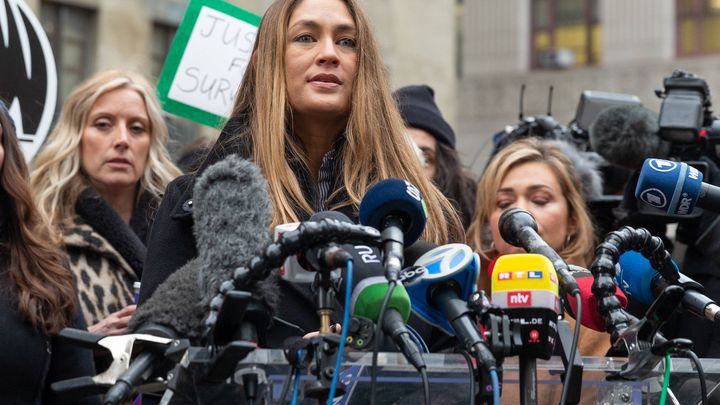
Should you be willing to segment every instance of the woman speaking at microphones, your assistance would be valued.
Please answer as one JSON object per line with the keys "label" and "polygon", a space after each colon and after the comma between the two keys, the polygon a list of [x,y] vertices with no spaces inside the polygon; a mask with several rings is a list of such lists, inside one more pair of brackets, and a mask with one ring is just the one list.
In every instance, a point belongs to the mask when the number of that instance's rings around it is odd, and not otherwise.
{"label": "woman speaking at microphones", "polygon": [[[438,244],[464,239],[458,217],[449,201],[424,177],[390,91],[384,64],[365,13],[357,0],[276,0],[266,11],[259,27],[251,58],[238,91],[232,115],[205,161],[195,174],[180,177],[169,185],[150,235],[140,297],[141,306],[163,280],[197,254],[192,227],[192,184],[207,167],[233,153],[256,163],[266,178],[272,210],[272,226],[306,220],[315,212],[336,210],[357,221],[359,204],[368,189],[378,181],[389,178],[400,178],[416,185],[426,202],[428,220],[423,237]],[[312,296],[308,287],[280,281],[282,298],[277,315],[284,321],[271,334],[278,345],[286,336],[298,336],[319,329]]]}

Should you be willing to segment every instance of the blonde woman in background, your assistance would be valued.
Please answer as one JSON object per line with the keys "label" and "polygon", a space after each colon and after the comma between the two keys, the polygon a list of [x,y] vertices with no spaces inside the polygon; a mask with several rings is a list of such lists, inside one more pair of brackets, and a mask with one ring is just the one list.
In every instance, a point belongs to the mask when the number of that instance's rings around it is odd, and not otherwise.
{"label": "blonde woman in background", "polygon": [[180,173],[168,157],[166,147],[168,131],[153,89],[143,77],[134,73],[118,71],[106,71],[95,75],[79,85],[65,101],[58,123],[34,161],[31,185],[41,213],[49,219],[60,237],[69,256],[82,311],[90,331],[106,335],[123,333],[134,310],[133,283],[140,280],[145,256],[145,243],[150,223],[151,208],[156,207],[167,184]]}
{"label": "blonde woman in background", "polygon": [[[512,253],[525,253],[524,249],[510,245],[500,235],[498,224],[500,216],[505,209],[516,207],[529,211],[537,221],[539,235],[567,262],[585,268],[590,264],[595,246],[594,230],[585,202],[583,185],[572,161],[557,143],[531,138],[513,143],[501,150],[491,161],[478,183],[476,214],[467,234],[470,245],[482,256],[486,265],[480,275],[478,282],[479,287],[490,293],[490,275],[488,270],[499,256]],[[605,355],[609,347],[609,335],[582,327],[579,347],[583,356]]]}
{"label": "blonde woman in background", "polygon": [[[504,241],[500,234],[498,223],[503,210],[513,207],[521,208],[530,212],[536,220],[539,234],[566,262],[586,268],[592,259],[595,243],[593,226],[585,202],[585,196],[594,192],[589,189],[589,182],[581,182],[581,178],[588,179],[588,173],[578,174],[578,167],[585,171],[593,167],[580,167],[579,156],[569,157],[574,150],[558,142],[527,138],[510,144],[496,154],[487,167],[478,184],[476,212],[475,217],[468,231],[468,241],[482,257],[483,265],[477,286],[490,294],[490,274],[496,259],[501,255],[526,252],[521,248],[515,247]],[[610,346],[610,335],[581,326],[578,347],[582,356],[605,356]],[[540,385],[538,398],[550,399],[539,403],[558,403],[561,386]],[[514,390],[503,391],[503,403],[511,403],[516,398]],[[585,391],[581,403],[595,403],[590,398],[594,393]],[[570,330],[574,330],[576,320],[566,317],[570,324]],[[595,184],[599,183],[599,175],[595,174]]]}

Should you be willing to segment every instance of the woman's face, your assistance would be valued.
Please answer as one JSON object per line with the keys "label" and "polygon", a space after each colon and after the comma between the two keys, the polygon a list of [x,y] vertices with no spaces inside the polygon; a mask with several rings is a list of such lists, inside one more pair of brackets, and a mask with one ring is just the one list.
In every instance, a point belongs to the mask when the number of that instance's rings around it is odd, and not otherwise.
{"label": "woman's face", "polygon": [[350,109],[350,100],[357,69],[356,28],[353,18],[342,0],[303,0],[294,10],[289,20],[285,56],[285,68],[287,95],[294,114],[326,115],[345,116]]}
{"label": "woman's face", "polygon": [[418,128],[408,127],[406,129],[413,140],[423,153],[426,163],[424,170],[425,175],[428,180],[433,181],[435,176],[437,160],[437,155],[438,143],[435,137],[430,134],[426,131]]}
{"label": "woman's face", "polygon": [[103,94],[96,101],[87,117],[81,140],[81,165],[94,187],[101,191],[134,187],[144,173],[148,157],[151,136],[150,122],[143,98],[136,91],[126,88],[119,88]]}
{"label": "woman's face", "polygon": [[515,167],[507,172],[495,197],[495,209],[490,217],[490,222],[493,240],[497,251],[500,255],[512,253],[525,253],[522,248],[515,247],[505,242],[500,235],[498,224],[500,216],[505,209],[512,207],[522,208],[530,212],[536,220],[540,236],[556,251],[561,249],[572,226],[569,211],[568,203],[562,192],[559,182],[553,172],[547,164],[540,162],[530,162]]}

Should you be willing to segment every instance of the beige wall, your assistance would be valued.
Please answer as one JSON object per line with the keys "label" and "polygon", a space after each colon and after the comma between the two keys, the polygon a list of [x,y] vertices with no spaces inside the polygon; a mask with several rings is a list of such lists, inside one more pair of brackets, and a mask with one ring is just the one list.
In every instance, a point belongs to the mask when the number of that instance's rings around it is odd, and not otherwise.
{"label": "beige wall", "polygon": [[526,70],[529,63],[529,40],[530,4],[528,0],[474,0],[465,2],[463,20],[462,72],[464,76],[473,76],[503,72],[521,72]]}
{"label": "beige wall", "polygon": [[[437,102],[449,122],[455,123],[457,114],[456,63],[457,53],[456,38],[457,32],[455,0],[441,0],[423,1],[422,7],[418,7],[418,0],[361,0],[371,20],[390,76],[393,89],[404,85],[426,83],[435,89]],[[153,22],[157,21],[169,24],[179,24],[187,6],[188,0],[50,0],[94,9],[97,13],[97,29],[96,52],[94,71],[115,68],[133,70],[150,74],[151,64]],[[273,0],[229,0],[230,2],[261,16]],[[28,4],[39,14],[41,0],[27,0]],[[213,129],[202,128],[203,135],[214,135],[217,131]]]}
{"label": "beige wall", "polygon": [[436,102],[448,121],[452,124],[456,121],[456,68],[457,48],[456,43],[455,0],[442,0],[422,1],[422,7],[418,0],[362,0],[371,19],[386,65],[389,70],[392,89],[411,84],[428,84],[434,88]]}

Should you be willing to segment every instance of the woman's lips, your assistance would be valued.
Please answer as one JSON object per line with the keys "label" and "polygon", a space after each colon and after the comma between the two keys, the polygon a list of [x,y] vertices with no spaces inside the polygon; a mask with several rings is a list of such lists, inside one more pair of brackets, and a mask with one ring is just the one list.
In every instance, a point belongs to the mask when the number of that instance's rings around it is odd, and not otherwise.
{"label": "woman's lips", "polygon": [[131,166],[131,164],[128,160],[124,159],[112,159],[108,161],[106,163],[112,167],[126,167]]}

